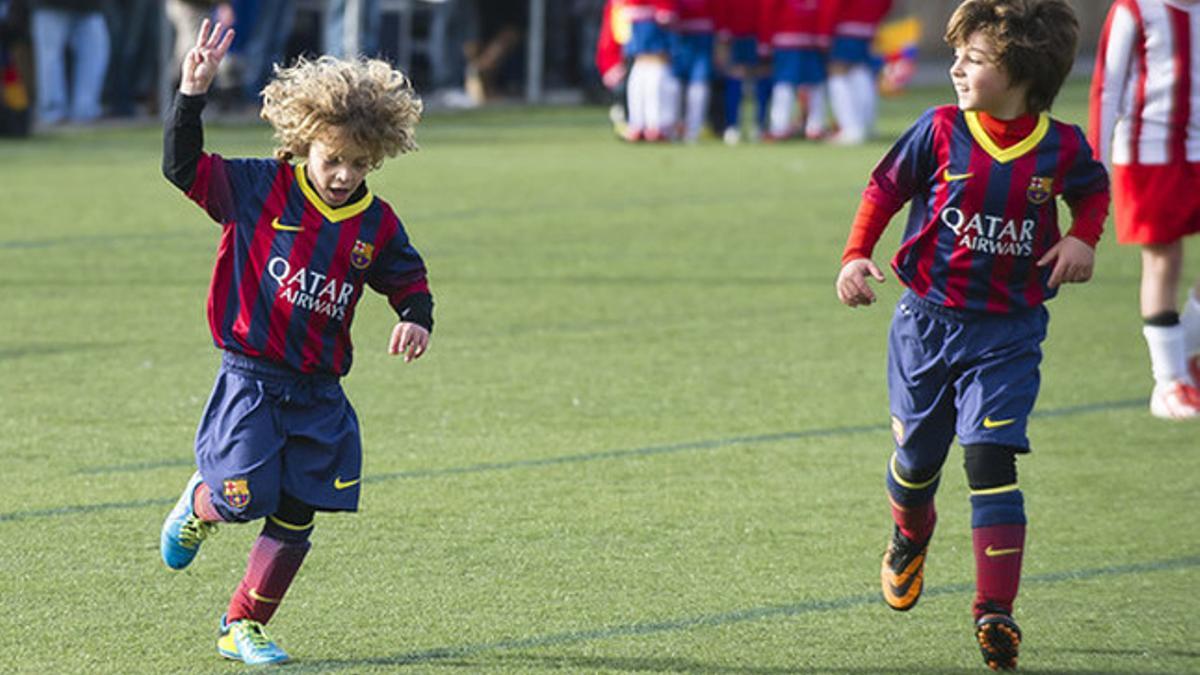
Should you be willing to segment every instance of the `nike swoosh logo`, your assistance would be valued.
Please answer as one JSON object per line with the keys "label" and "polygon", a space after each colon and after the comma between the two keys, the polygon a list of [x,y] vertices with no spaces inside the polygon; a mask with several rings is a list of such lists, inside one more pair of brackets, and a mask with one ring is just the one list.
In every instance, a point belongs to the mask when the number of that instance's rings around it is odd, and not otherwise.
{"label": "nike swoosh logo", "polygon": [[335,489],[339,490],[343,490],[353,486],[357,484],[361,481],[361,478],[357,478],[349,481],[342,481],[340,477],[336,477],[333,484]]}
{"label": "nike swoosh logo", "polygon": [[297,226],[285,225],[280,222],[278,218],[274,218],[271,223],[271,227],[276,230],[281,231],[298,232],[302,230],[302,226]]}
{"label": "nike swoosh logo", "polygon": [[995,549],[989,544],[985,550],[985,554],[989,557],[995,557],[1019,553],[1022,549],[1018,547],[1016,548]]}
{"label": "nike swoosh logo", "polygon": [[1014,418],[999,420],[993,420],[989,417],[985,417],[983,424],[984,428],[991,429],[999,428],[1013,424],[1017,420]]}
{"label": "nike swoosh logo", "polygon": [[248,595],[253,599],[257,601],[272,604],[278,604],[281,600],[281,598],[271,598],[260,595],[255,588],[251,588],[248,592]]}
{"label": "nike swoosh logo", "polygon": [[952,174],[948,169],[943,171],[943,180],[948,183],[964,180],[973,177],[974,173]]}

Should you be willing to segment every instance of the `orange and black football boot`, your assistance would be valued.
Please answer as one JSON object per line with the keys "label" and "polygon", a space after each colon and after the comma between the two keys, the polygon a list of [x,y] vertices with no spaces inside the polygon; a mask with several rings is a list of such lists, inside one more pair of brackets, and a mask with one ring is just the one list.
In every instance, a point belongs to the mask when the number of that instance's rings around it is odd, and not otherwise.
{"label": "orange and black football boot", "polygon": [[1017,624],[1010,615],[1002,613],[988,613],[980,617],[975,624],[975,634],[985,663],[993,670],[1016,670],[1021,633]]}
{"label": "orange and black football boot", "polygon": [[920,542],[916,542],[903,535],[897,525],[881,564],[881,583],[883,596],[888,606],[897,611],[907,611],[916,605],[923,588],[924,565],[930,538]]}

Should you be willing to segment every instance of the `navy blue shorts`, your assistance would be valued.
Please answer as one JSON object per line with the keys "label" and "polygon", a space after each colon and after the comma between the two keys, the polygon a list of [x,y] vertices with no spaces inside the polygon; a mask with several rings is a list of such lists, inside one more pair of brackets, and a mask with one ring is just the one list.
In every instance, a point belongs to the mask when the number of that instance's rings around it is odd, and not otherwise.
{"label": "navy blue shorts", "polygon": [[813,49],[783,48],[776,49],[774,57],[773,75],[776,82],[782,82],[794,85],[815,85],[826,81],[826,70],[824,56],[820,51]]}
{"label": "navy blue shorts", "polygon": [[712,33],[690,33],[673,35],[671,57],[673,75],[684,83],[695,82],[707,82],[712,78],[713,68],[713,59],[714,37]]}
{"label": "navy blue shorts", "polygon": [[834,61],[852,64],[871,64],[873,60],[871,49],[871,40],[866,38],[842,36],[835,36],[830,51],[830,59]]}
{"label": "navy blue shorts", "polygon": [[623,52],[626,57],[634,57],[646,54],[668,54],[670,49],[670,36],[664,28],[654,21],[636,21],[631,24],[631,31],[629,41],[624,45]]}
{"label": "navy blue shorts", "polygon": [[1046,335],[1049,317],[1043,305],[1017,314],[996,315],[948,309],[926,301],[907,290],[898,301],[889,333],[888,362],[889,397],[898,463],[906,470],[927,476],[941,467],[956,434],[961,444],[996,444],[1028,450],[1027,419],[1033,409],[1040,385],[1041,344]]}
{"label": "navy blue shorts", "polygon": [[731,45],[730,60],[732,65],[739,66],[754,66],[759,64],[762,60],[759,54],[758,49],[757,39],[752,36],[734,37]]}
{"label": "navy blue shorts", "polygon": [[280,364],[226,352],[196,436],[195,450],[198,467],[219,511],[229,520],[244,521],[263,517],[276,512],[282,492],[319,510],[357,510],[360,489],[362,453],[358,420],[335,375],[304,375]]}

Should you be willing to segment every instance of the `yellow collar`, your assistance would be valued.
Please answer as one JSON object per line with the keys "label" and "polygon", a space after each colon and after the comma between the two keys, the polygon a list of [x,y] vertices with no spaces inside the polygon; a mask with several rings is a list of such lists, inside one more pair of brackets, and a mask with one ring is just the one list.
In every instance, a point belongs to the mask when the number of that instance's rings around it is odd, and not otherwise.
{"label": "yellow collar", "polygon": [[335,208],[330,206],[323,201],[309,182],[304,169],[305,163],[301,162],[294,166],[296,180],[302,192],[309,202],[327,219],[331,222],[336,222],[348,219],[365,211],[372,204],[373,196],[368,187],[364,196],[357,201]]}
{"label": "yellow collar", "polygon": [[985,131],[976,111],[964,111],[964,116],[971,134],[977,143],[998,162],[1005,163],[1023,155],[1033,149],[1045,136],[1049,130],[1050,122],[1049,115],[1045,112],[1040,113],[1036,124],[1031,133],[1019,142],[1007,148],[1001,148],[995,142]]}

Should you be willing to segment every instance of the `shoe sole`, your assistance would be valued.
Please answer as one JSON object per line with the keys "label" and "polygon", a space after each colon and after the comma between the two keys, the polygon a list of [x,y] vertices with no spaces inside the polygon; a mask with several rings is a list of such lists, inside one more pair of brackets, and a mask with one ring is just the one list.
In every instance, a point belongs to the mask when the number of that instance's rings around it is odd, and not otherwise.
{"label": "shoe sole", "polygon": [[1019,647],[1021,640],[1020,632],[1011,621],[996,620],[983,622],[977,626],[976,635],[984,661],[993,671],[1006,670],[1015,670],[1017,666]]}

